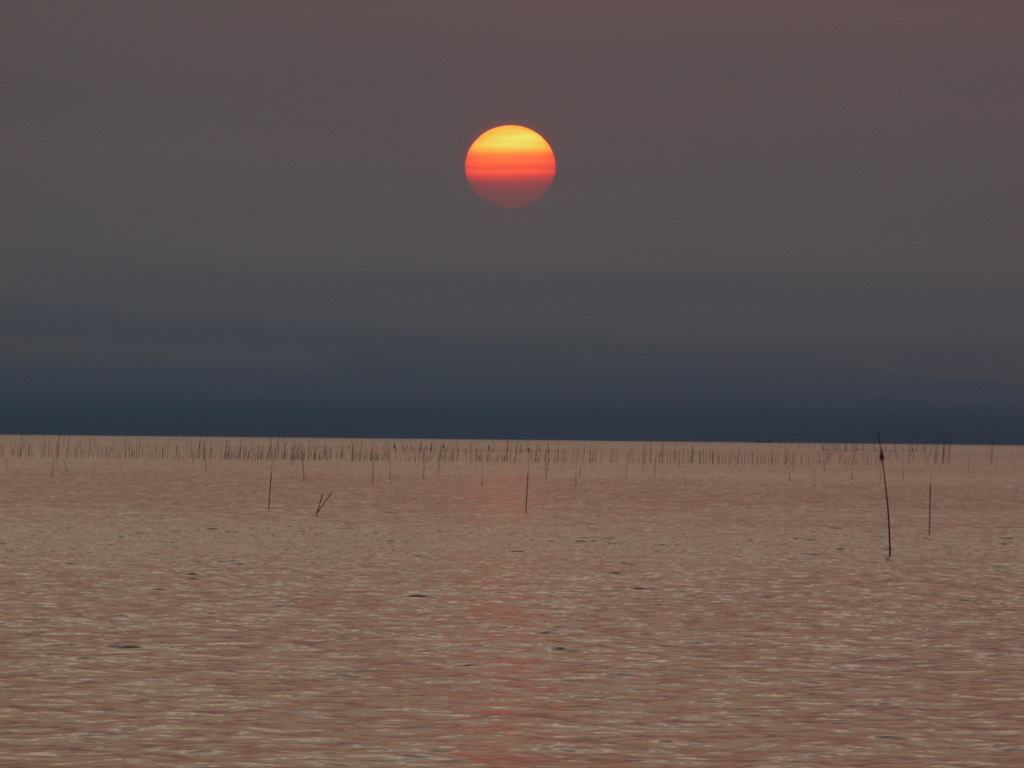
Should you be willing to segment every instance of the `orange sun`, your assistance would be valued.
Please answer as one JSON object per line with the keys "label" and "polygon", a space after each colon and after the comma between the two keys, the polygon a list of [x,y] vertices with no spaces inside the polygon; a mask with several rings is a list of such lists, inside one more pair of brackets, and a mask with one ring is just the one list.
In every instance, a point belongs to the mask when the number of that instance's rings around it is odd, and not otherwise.
{"label": "orange sun", "polygon": [[468,150],[465,163],[465,171],[468,182],[476,194],[486,201],[499,207],[514,208],[528,205],[539,199],[546,193],[554,178],[556,169],[554,153],[545,139],[537,133],[525,127],[514,125],[503,125],[489,130],[480,135]]}

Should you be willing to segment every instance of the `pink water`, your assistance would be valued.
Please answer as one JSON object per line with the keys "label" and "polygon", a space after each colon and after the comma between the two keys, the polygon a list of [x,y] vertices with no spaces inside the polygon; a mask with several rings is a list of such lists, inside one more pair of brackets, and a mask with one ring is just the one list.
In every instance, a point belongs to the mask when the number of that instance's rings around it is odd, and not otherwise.
{"label": "pink water", "polygon": [[[350,450],[350,458],[273,462],[263,459],[196,458],[196,441],[150,439],[162,458],[99,457],[105,438],[74,438],[54,459],[52,438],[34,438],[32,456],[14,436],[0,439],[0,606],[3,634],[0,673],[0,766],[525,766],[908,767],[1024,765],[1024,448],[954,446],[948,462],[927,447],[887,446],[886,469],[892,512],[893,557],[887,558],[885,502],[876,448],[861,446],[652,446],[604,444],[579,445],[531,443],[510,456],[504,443],[431,446],[383,441],[372,461],[345,441],[317,441]],[[932,489],[932,533],[927,535],[929,485]],[[317,517],[318,501],[333,492]]]}

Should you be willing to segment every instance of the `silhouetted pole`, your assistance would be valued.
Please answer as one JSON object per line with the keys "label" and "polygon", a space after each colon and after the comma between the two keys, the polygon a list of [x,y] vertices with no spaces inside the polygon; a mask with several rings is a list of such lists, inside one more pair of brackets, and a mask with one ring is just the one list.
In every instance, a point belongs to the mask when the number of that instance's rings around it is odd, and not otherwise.
{"label": "silhouetted pole", "polygon": [[524,509],[524,514],[528,514],[528,507],[529,485],[529,465],[527,468],[525,482]]}
{"label": "silhouetted pole", "polygon": [[271,464],[269,480],[268,489],[268,494],[267,509],[269,512],[271,505],[272,484],[273,470],[273,460]]}
{"label": "silhouetted pole", "polygon": [[882,467],[883,483],[885,493],[887,522],[888,548],[888,557],[891,558],[892,552],[891,527],[891,522],[890,507],[884,461],[885,457],[880,437],[878,433],[879,459]]}
{"label": "silhouetted pole", "polygon": [[57,463],[60,451],[60,443],[62,435],[58,435],[56,442],[53,461],[51,469],[51,480],[54,476],[55,468]]}
{"label": "silhouetted pole", "polygon": [[315,516],[318,516],[320,512],[329,499],[333,492],[332,491],[328,493],[326,499],[322,493],[320,499],[318,503],[316,511]]}
{"label": "silhouetted pole", "polygon": [[932,522],[932,485],[931,481],[929,485],[928,508],[928,535],[930,536],[931,532]]}

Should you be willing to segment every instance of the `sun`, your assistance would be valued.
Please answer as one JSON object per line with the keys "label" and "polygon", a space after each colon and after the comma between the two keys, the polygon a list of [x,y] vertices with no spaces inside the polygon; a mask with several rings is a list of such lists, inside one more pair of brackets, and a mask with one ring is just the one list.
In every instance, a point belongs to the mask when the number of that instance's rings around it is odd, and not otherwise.
{"label": "sun", "polygon": [[526,206],[540,199],[551,186],[556,170],[555,156],[549,144],[540,134],[526,127],[515,125],[502,125],[484,132],[471,145],[466,155],[465,171],[468,182],[476,194],[484,200],[499,207],[514,208]]}

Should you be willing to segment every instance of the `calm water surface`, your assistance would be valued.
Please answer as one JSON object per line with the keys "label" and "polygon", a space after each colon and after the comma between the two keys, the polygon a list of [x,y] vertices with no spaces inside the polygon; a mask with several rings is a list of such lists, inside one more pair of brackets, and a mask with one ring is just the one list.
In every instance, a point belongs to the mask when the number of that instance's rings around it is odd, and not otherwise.
{"label": "calm water surface", "polygon": [[[0,604],[4,649],[0,677],[0,766],[488,766],[815,766],[1024,766],[1023,449],[955,447],[948,462],[909,446],[889,449],[886,465],[893,519],[893,557],[888,560],[884,498],[876,448],[775,445],[705,446],[706,455],[675,452],[654,464],[646,446],[604,445],[551,460],[536,443],[529,454],[399,455],[272,463],[260,460],[113,457],[19,455],[8,437],[0,481]],[[932,534],[927,533],[928,488],[932,489]],[[318,500],[333,492],[317,517]]]}

